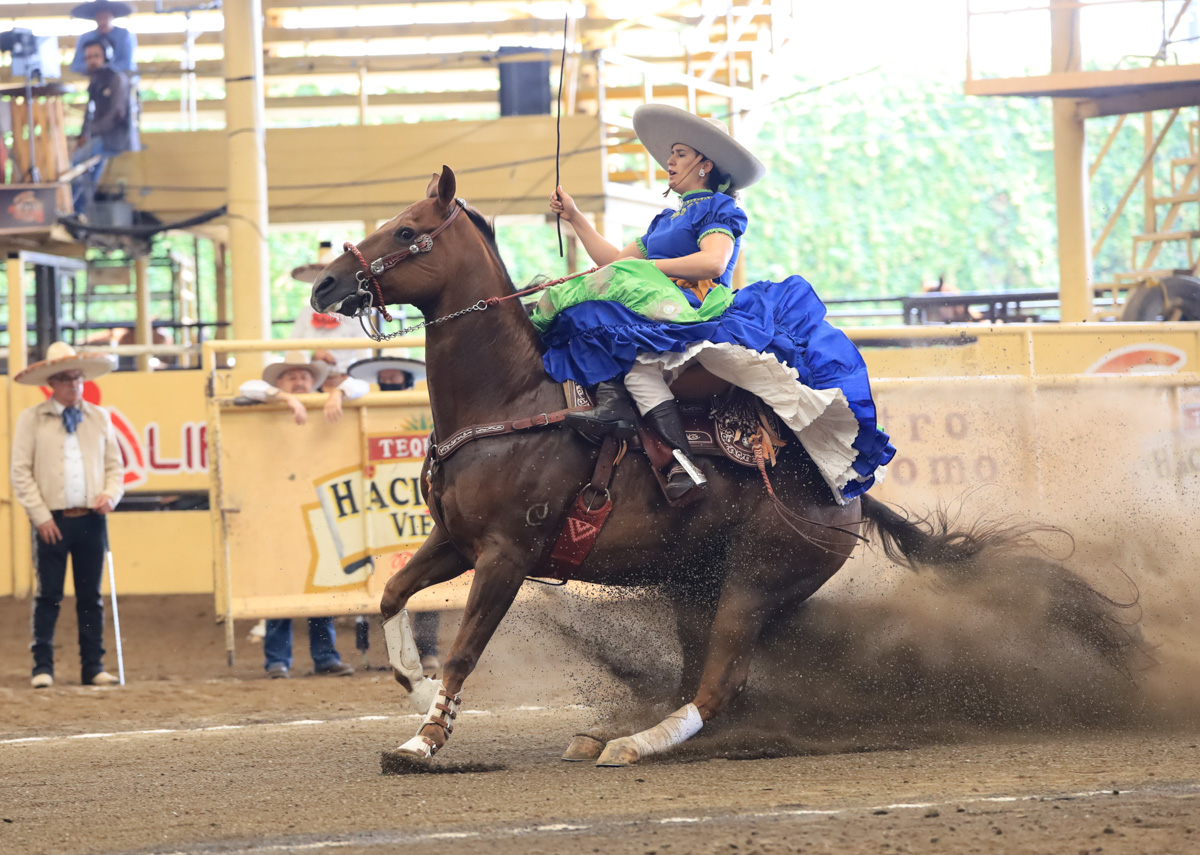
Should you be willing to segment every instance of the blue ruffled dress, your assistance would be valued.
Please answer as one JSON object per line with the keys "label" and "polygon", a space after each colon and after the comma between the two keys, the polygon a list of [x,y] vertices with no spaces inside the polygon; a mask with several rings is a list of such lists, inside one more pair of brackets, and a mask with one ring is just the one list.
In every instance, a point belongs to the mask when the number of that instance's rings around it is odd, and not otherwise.
{"label": "blue ruffled dress", "polygon": [[[762,397],[795,432],[840,502],[849,500],[871,488],[896,451],[878,425],[865,364],[853,342],[825,320],[826,308],[807,281],[796,275],[781,282],[760,281],[735,292],[728,308],[712,320],[676,324],[643,316],[612,299],[590,299],[559,310],[543,331],[545,371],[557,381],[574,380],[588,386],[625,375],[636,362],[660,363],[667,374],[676,373],[695,360],[715,374]],[[734,253],[718,284],[728,288],[748,219],[730,196],[700,190],[684,195],[679,211],[665,210],[655,218],[638,244],[647,260],[679,257],[697,252],[701,238],[713,233],[727,233],[734,241]],[[702,302],[690,291],[680,290],[694,309]]]}

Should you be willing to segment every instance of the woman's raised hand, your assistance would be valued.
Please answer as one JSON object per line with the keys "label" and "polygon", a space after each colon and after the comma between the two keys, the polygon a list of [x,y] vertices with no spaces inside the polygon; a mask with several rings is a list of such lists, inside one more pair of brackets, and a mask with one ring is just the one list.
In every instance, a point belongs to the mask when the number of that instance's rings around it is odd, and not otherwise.
{"label": "woman's raised hand", "polygon": [[572,197],[565,193],[560,184],[556,192],[550,196],[550,210],[554,213],[560,216],[562,220],[570,223],[578,213],[578,209],[576,206]]}

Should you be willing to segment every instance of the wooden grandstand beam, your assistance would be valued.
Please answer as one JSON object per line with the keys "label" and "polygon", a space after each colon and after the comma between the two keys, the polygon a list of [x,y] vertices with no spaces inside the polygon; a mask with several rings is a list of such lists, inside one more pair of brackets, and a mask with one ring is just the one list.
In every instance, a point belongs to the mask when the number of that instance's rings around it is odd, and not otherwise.
{"label": "wooden grandstand beam", "polygon": [[[275,78],[316,75],[357,75],[362,68],[371,74],[398,74],[402,73],[472,71],[497,67],[500,63],[525,61],[546,56],[546,51],[535,50],[528,53],[500,55],[492,51],[434,55],[397,54],[393,55],[264,57],[265,76]],[[173,61],[139,62],[139,71],[144,86],[158,76],[171,77],[181,73],[180,63]],[[223,64],[221,60],[200,60],[195,63],[196,77],[202,80],[219,80],[223,78]],[[639,57],[637,61],[683,75],[686,61],[678,57]],[[760,48],[757,42],[744,42],[735,48],[741,62],[748,60],[750,53]],[[715,55],[711,52],[692,54],[694,62],[703,62]]]}
{"label": "wooden grandstand beam", "polygon": [[[263,3],[264,11],[274,12],[298,9],[335,9],[373,7],[410,7],[417,4],[417,0],[411,0],[407,3],[396,0],[274,0],[267,0]],[[66,2],[32,2],[0,6],[0,19],[40,19],[62,17],[69,17],[71,9],[78,5],[78,0],[66,0]],[[422,4],[445,4],[474,5],[480,3],[496,4],[523,5],[522,0],[418,0]],[[186,9],[198,5],[194,0],[163,0],[163,14],[180,14]],[[156,15],[156,3],[152,0],[126,0],[133,9],[135,15]]]}
{"label": "wooden grandstand beam", "polygon": [[[300,10],[362,8],[410,8],[417,5],[448,5],[472,6],[477,5],[524,7],[528,5],[526,0],[411,0],[404,2],[397,0],[266,0],[262,4],[265,12],[276,13],[291,10]],[[78,4],[78,0],[64,0],[64,2],[42,2],[16,3],[0,6],[0,20],[14,20],[60,18],[70,17],[70,10]],[[183,10],[196,5],[195,0],[163,0],[163,14],[182,14]],[[126,0],[133,9],[135,15],[156,15],[156,3],[152,0]],[[734,9],[748,5],[748,0],[735,1]],[[678,8],[684,8],[689,4],[679,3]]]}
{"label": "wooden grandstand beam", "polygon": [[[370,107],[398,107],[472,103],[498,103],[498,90],[477,90],[473,91],[396,93],[370,95],[368,101]],[[338,95],[274,97],[266,99],[266,109],[334,109],[349,108],[358,109],[361,97],[356,93]],[[180,99],[144,100],[142,104],[142,114],[177,113],[181,110]],[[198,99],[197,108],[200,113],[220,113],[224,111],[224,99]]]}
{"label": "wooden grandstand beam", "polygon": [[[406,107],[451,106],[466,104],[499,104],[499,90],[470,90],[466,91],[389,93],[369,95],[368,106],[374,110],[386,107],[402,108]],[[359,110],[360,96],[356,93],[320,96],[285,96],[266,98],[267,110]],[[142,111],[144,115],[177,114],[181,109],[180,99],[143,100]],[[605,87],[605,99],[617,101],[644,101],[644,88],[640,86]],[[685,99],[690,89],[684,85],[661,85],[653,87],[656,99]],[[216,115],[224,112],[224,99],[211,98],[197,100],[198,113]],[[577,95],[581,99],[595,99],[598,91],[593,87],[582,87]]]}
{"label": "wooden grandstand beam", "polygon": [[[333,42],[355,42],[409,38],[422,39],[453,37],[511,35],[558,35],[561,31],[561,21],[535,18],[516,18],[502,21],[422,23],[418,24],[327,28],[323,27],[301,28],[264,27],[263,45]],[[576,22],[581,37],[596,35],[630,25],[625,19],[583,18]],[[138,35],[139,47],[166,47],[183,46],[184,33],[143,33]],[[196,34],[196,45],[216,45],[221,43],[221,32],[209,31]],[[76,37],[64,36],[59,39],[60,48],[74,50]],[[686,26],[691,19],[681,17],[677,21]],[[765,15],[760,17],[765,25],[770,20]]]}

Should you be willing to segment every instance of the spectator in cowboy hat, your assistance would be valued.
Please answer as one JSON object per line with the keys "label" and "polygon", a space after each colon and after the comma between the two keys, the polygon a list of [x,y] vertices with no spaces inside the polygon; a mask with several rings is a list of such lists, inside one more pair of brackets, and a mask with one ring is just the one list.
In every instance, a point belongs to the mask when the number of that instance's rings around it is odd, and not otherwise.
{"label": "spectator in cowboy hat", "polygon": [[[355,362],[349,369],[349,377],[359,380],[377,384],[381,391],[403,391],[411,388],[426,377],[426,364],[420,360],[400,357],[382,356]],[[438,644],[438,636],[440,625],[440,611],[420,611],[414,613],[412,621],[414,638],[421,655],[421,663],[424,670],[431,675],[440,667]]]}
{"label": "spectator in cowboy hat", "polygon": [[77,354],[69,344],[56,342],[49,346],[45,359],[26,368],[12,379],[19,384],[50,387],[49,399],[20,413],[12,440],[11,480],[15,497],[25,509],[37,531],[37,589],[33,613],[33,688],[47,688],[54,683],[54,634],[61,603],[68,555],[73,569],[83,685],[107,686],[119,680],[104,670],[102,577],[107,543],[106,515],[113,510],[123,495],[124,468],[108,410],[83,400],[84,383],[113,370],[110,360],[101,354]]}
{"label": "spectator in cowboy hat", "polygon": [[369,389],[367,383],[347,377],[332,389],[327,389],[327,379],[331,373],[332,363],[320,359],[308,360],[297,350],[286,355],[283,361],[271,364],[264,369],[261,380],[247,381],[240,386],[238,403],[259,403],[274,400],[283,401],[291,409],[296,424],[301,425],[307,423],[307,408],[295,396],[301,394],[308,394],[324,389],[329,393],[324,410],[326,421],[336,422],[342,414],[342,401],[362,397]]}
{"label": "spectator in cowboy hat", "polygon": [[114,70],[127,73],[137,72],[135,57],[137,42],[136,35],[127,29],[113,26],[114,19],[129,16],[134,10],[128,3],[111,0],[93,0],[75,7],[71,11],[71,17],[95,21],[97,28],[78,37],[74,58],[69,68],[78,75],[87,73],[85,54],[87,45],[103,41],[112,47],[112,55],[109,64]]}
{"label": "spectator in cowboy hat", "polygon": [[400,391],[410,389],[418,382],[425,379],[426,371],[425,361],[403,357],[381,356],[355,362],[349,368],[349,377],[379,385],[381,391]]}

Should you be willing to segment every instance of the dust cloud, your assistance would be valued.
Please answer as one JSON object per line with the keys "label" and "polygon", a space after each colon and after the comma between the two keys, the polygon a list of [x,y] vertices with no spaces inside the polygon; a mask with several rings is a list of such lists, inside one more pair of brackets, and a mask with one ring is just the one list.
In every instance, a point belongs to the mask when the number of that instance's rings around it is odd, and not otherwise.
{"label": "dust cloud", "polygon": [[[1200,720],[1200,658],[1189,638],[1196,602],[1188,584],[1166,584],[1179,576],[1152,565],[1133,578],[1106,557],[1100,561],[1081,548],[1064,565],[1038,548],[985,550],[966,573],[896,566],[877,548],[860,551],[820,593],[768,630],[758,647],[745,693],[672,758],[747,757],[872,750],[970,739],[988,734],[1178,727]],[[639,591],[601,597],[564,593],[547,594],[527,617],[596,667],[578,688],[585,702],[601,709],[598,733],[607,738],[651,725],[687,700],[680,690],[681,653],[670,602],[658,591]]]}

